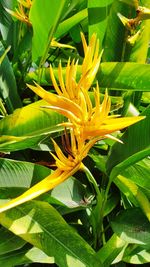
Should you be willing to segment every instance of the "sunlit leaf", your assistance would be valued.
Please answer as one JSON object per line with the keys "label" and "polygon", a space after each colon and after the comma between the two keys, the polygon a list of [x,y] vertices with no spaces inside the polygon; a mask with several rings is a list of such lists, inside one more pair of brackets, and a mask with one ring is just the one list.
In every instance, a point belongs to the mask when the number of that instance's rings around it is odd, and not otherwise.
{"label": "sunlit leaf", "polygon": [[58,1],[53,0],[49,1],[50,0],[45,0],[44,2],[41,0],[35,0],[32,5],[30,12],[30,16],[29,17],[32,23],[33,29],[32,51],[32,57],[34,62],[39,62],[42,57],[42,62],[44,63],[43,61],[48,52],[48,50],[52,38],[60,20],[61,15],[65,2],[65,0],[56,0]]}
{"label": "sunlit leaf", "polygon": [[[14,113],[6,117],[0,121],[0,132],[1,136],[0,145],[0,151],[13,151],[26,148],[33,147],[42,147],[42,143],[44,144],[46,137],[53,133],[58,133],[62,128],[56,125],[63,121],[62,120],[63,116],[60,115],[48,109],[42,107],[48,103],[42,100],[16,110],[15,109]],[[48,148],[45,144],[45,149],[48,150]]]}
{"label": "sunlit leaf", "polygon": [[141,208],[144,214],[145,214],[149,221],[150,221],[150,202],[146,195],[134,182],[127,178],[121,175],[118,175],[115,179],[114,181],[115,183],[123,194],[128,198],[130,202],[134,204],[136,206]]}
{"label": "sunlit leaf", "polygon": [[150,65],[134,63],[124,62],[109,62],[107,63],[102,63],[100,69],[99,74],[98,72],[97,76],[100,86],[107,88],[109,88],[115,90],[119,90],[123,89],[139,91],[150,91],[150,85],[149,87],[150,82],[150,78],[149,73],[150,69]]}
{"label": "sunlit leaf", "polygon": [[[100,258],[103,263],[105,267],[109,267],[114,260],[115,262],[115,260],[120,253],[125,250],[125,249],[128,244],[129,243],[119,237],[115,234],[112,235],[112,236],[102,248],[97,252],[97,256]],[[121,261],[123,255],[121,255],[120,258]],[[119,259],[118,260],[119,262]]]}
{"label": "sunlit leaf", "polygon": [[90,246],[73,230],[70,227],[53,207],[46,203],[37,201],[33,201],[18,208],[13,209],[1,214],[0,215],[0,223],[14,233],[43,251],[49,256],[54,257],[55,262],[62,267],[67,267],[77,266],[84,267],[88,266],[91,267],[95,266],[99,267],[99,265],[103,266],[97,258],[96,254]]}

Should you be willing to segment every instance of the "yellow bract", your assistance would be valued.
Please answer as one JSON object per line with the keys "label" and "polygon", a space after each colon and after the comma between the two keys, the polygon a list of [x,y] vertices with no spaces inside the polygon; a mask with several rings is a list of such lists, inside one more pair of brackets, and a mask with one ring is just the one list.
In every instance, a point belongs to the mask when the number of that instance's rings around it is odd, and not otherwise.
{"label": "yellow bract", "polygon": [[87,91],[88,91],[92,84],[98,70],[100,62],[101,55],[99,55],[99,42],[96,37],[96,34],[93,34],[91,38],[89,46],[87,44],[84,36],[81,32],[81,36],[84,49],[85,56],[83,61],[80,78],[77,79],[77,75],[78,61],[73,60],[72,63],[69,58],[68,63],[66,69],[65,79],[64,81],[62,65],[60,61],[58,69],[58,73],[59,87],[56,80],[54,74],[52,66],[50,66],[50,74],[53,85],[58,95],[62,96],[73,101],[78,104],[80,104],[80,98],[81,94],[80,94],[82,90]]}
{"label": "yellow bract", "polygon": [[139,121],[145,118],[141,116],[139,117],[126,117],[122,118],[115,115],[109,115],[110,111],[111,104],[110,99],[106,90],[104,98],[102,104],[100,104],[100,100],[99,87],[97,82],[97,86],[94,92],[94,107],[87,90],[81,90],[77,100],[78,104],[64,96],[60,96],[47,92],[43,88],[36,84],[36,86],[28,85],[30,89],[31,89],[50,104],[49,106],[45,106],[45,108],[49,108],[56,111],[61,114],[65,116],[70,120],[61,124],[65,127],[69,127],[74,129],[75,134],[81,143],[92,138],[99,137],[99,139],[108,137],[108,135],[115,131],[120,130]]}
{"label": "yellow bract", "polygon": [[7,12],[19,20],[25,23],[29,26],[31,26],[31,22],[29,20],[29,11],[32,5],[32,2],[34,1],[30,0],[17,0],[19,4],[18,3],[18,8],[15,9],[16,11],[11,10],[6,8]]}

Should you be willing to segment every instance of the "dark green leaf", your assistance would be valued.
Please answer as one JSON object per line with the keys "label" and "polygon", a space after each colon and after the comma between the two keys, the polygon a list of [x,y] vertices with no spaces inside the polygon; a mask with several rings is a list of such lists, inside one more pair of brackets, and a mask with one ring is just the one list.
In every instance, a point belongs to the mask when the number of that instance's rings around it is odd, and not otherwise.
{"label": "dark green leaf", "polygon": [[[7,109],[9,113],[12,113],[14,109],[22,106],[20,98],[17,92],[17,89],[15,77],[13,72],[12,67],[7,56],[6,56],[0,66],[0,95],[6,104]],[[4,47],[0,41],[0,57],[5,51]]]}
{"label": "dark green leaf", "polygon": [[67,19],[61,22],[58,27],[55,34],[54,33],[55,38],[59,38],[58,39],[64,35],[68,33],[69,30],[79,23],[86,18],[87,18],[88,12],[87,14],[87,9],[83,9]]}
{"label": "dark green leaf", "polygon": [[103,39],[104,37],[107,25],[107,22],[111,5],[113,1],[114,0],[107,0],[109,1],[101,0],[102,1],[96,0],[89,0],[88,3],[88,12],[89,28],[89,32],[90,36],[95,32],[100,41],[100,48],[102,48]]}
{"label": "dark green leaf", "polygon": [[113,177],[114,177],[123,170],[133,164],[142,159],[150,154],[150,134],[149,136],[150,128],[150,107],[149,107],[140,115],[146,116],[146,118],[142,121],[130,127],[124,134],[122,138],[121,138],[124,144],[117,143],[116,142],[112,148],[107,164],[107,168],[109,172],[110,172],[113,167],[113,169],[111,175]]}
{"label": "dark green leaf", "polygon": [[25,245],[26,242],[22,239],[13,234],[13,233],[2,227],[0,229],[0,255],[3,255],[9,252],[14,251],[21,248]]}
{"label": "dark green leaf", "polygon": [[125,28],[121,21],[120,20],[117,14],[120,13],[126,16],[127,16],[130,11],[131,13],[131,6],[129,9],[129,6],[125,3],[121,1],[115,0],[114,0],[111,6],[107,22],[107,27],[103,44],[104,49],[103,56],[103,60],[108,62],[109,61],[122,61],[124,45],[125,35]]}
{"label": "dark green leaf", "polygon": [[137,244],[146,245],[150,244],[150,224],[148,220],[144,215],[140,209],[136,208],[132,208],[121,212],[120,213],[111,223],[113,230],[120,238],[129,243]]}

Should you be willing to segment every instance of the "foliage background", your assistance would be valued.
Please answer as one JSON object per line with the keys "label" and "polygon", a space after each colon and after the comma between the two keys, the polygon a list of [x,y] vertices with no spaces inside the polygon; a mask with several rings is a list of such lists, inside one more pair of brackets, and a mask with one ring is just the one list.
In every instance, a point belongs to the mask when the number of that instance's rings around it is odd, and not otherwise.
{"label": "foliage background", "polygon": [[[48,90],[53,91],[48,65],[52,64],[57,76],[57,68],[60,58],[65,71],[68,58],[74,58],[79,60],[80,65],[83,60],[83,50],[79,31],[83,31],[88,41],[94,31],[100,41],[100,46],[103,51],[100,68],[96,78],[101,88],[101,98],[103,98],[104,90],[108,88],[112,103],[112,113],[126,116],[145,115],[146,119],[124,131],[116,134],[123,140],[124,145],[106,139],[96,144],[85,160],[85,164],[93,174],[97,182],[97,186],[104,198],[103,225],[104,230],[101,234],[100,243],[95,246],[90,226],[97,227],[96,222],[100,211],[96,209],[95,192],[84,174],[78,173],[59,186],[35,200],[0,214],[0,264],[6,267],[35,263],[63,266],[110,266],[113,262],[117,267],[150,263],[150,167],[149,157],[150,153],[150,72],[149,59],[150,51],[149,46],[150,26],[149,13],[142,17],[140,23],[130,27],[125,19],[121,22],[118,13],[130,19],[138,16],[137,10],[139,5],[150,9],[150,0],[137,1],[131,0],[94,0],[90,1],[82,0],[36,0],[28,13],[32,28],[13,17],[7,12],[6,8],[13,10],[18,6],[17,0],[0,0],[0,30],[1,34],[0,49],[0,109],[1,113],[0,128],[0,149],[1,153],[0,164],[0,204],[20,194],[45,177],[52,171],[54,163],[49,153],[53,148],[50,137],[56,138],[59,144],[63,130],[55,125],[65,119],[60,115],[47,109],[41,110],[41,106],[46,105],[44,101],[39,99],[27,88],[26,83],[31,83],[35,80]],[[76,49],[50,46],[53,37],[60,43],[72,45]]]}

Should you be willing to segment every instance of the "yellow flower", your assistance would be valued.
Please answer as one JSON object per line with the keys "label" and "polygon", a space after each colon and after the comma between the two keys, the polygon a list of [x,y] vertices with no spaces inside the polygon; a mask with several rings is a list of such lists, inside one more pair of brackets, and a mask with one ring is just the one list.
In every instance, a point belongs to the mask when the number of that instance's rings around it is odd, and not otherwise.
{"label": "yellow flower", "polygon": [[95,138],[99,137],[99,139],[109,137],[111,138],[110,134],[118,130],[120,130],[137,122],[145,118],[143,116],[135,117],[127,117],[121,118],[116,115],[109,115],[111,106],[111,102],[106,89],[103,102],[100,105],[99,87],[97,82],[97,86],[94,92],[94,100],[95,104],[93,105],[87,90],[80,91],[80,98],[79,96],[80,101],[78,104],[71,100],[65,97],[61,96],[55,95],[46,91],[41,87],[37,83],[36,86],[28,85],[29,88],[42,98],[48,102],[51,106],[45,106],[45,108],[49,108],[54,110],[61,114],[65,115],[70,121],[61,124],[66,127],[70,127],[74,129],[76,135],[81,141],[90,140],[91,138]]}
{"label": "yellow flower", "polygon": [[[30,8],[30,6],[28,7],[29,3],[24,1],[18,1],[21,2],[18,6],[18,8],[16,8],[16,11],[11,10],[6,8],[6,11],[13,16],[19,20],[25,23],[29,26],[31,26],[31,22],[29,21],[28,10],[25,10],[25,7],[29,8]],[[25,4],[28,4],[26,7]]]}
{"label": "yellow flower", "polygon": [[53,85],[58,95],[65,97],[74,101],[77,103],[81,102],[80,101],[80,91],[83,90],[89,90],[94,80],[99,67],[101,54],[100,56],[99,53],[99,40],[97,40],[96,35],[97,34],[93,34],[90,41],[89,46],[87,44],[84,36],[81,32],[81,37],[83,45],[85,55],[81,69],[81,76],[78,82],[77,79],[77,73],[78,61],[73,60],[71,63],[69,58],[68,63],[66,69],[66,73],[65,82],[63,76],[63,72],[61,64],[61,62],[59,63],[58,72],[58,76],[60,87],[58,85],[56,81],[52,67],[51,65],[50,68],[50,74]]}
{"label": "yellow flower", "polygon": [[79,144],[77,139],[76,138],[72,129],[70,131],[70,139],[71,141],[69,143],[69,137],[67,133],[65,131],[65,138],[63,142],[63,145],[69,156],[65,156],[58,145],[57,145],[55,141],[53,139],[54,149],[55,147],[56,157],[55,155],[51,153],[56,161],[56,163],[57,169],[51,174],[37,184],[32,187],[24,193],[16,198],[11,200],[5,204],[1,206],[0,207],[0,212],[3,212],[7,210],[17,206],[35,198],[41,195],[42,194],[47,192],[67,179],[76,173],[78,170],[83,168],[82,160],[86,157],[90,149],[97,140],[98,139],[95,139],[86,143]]}

